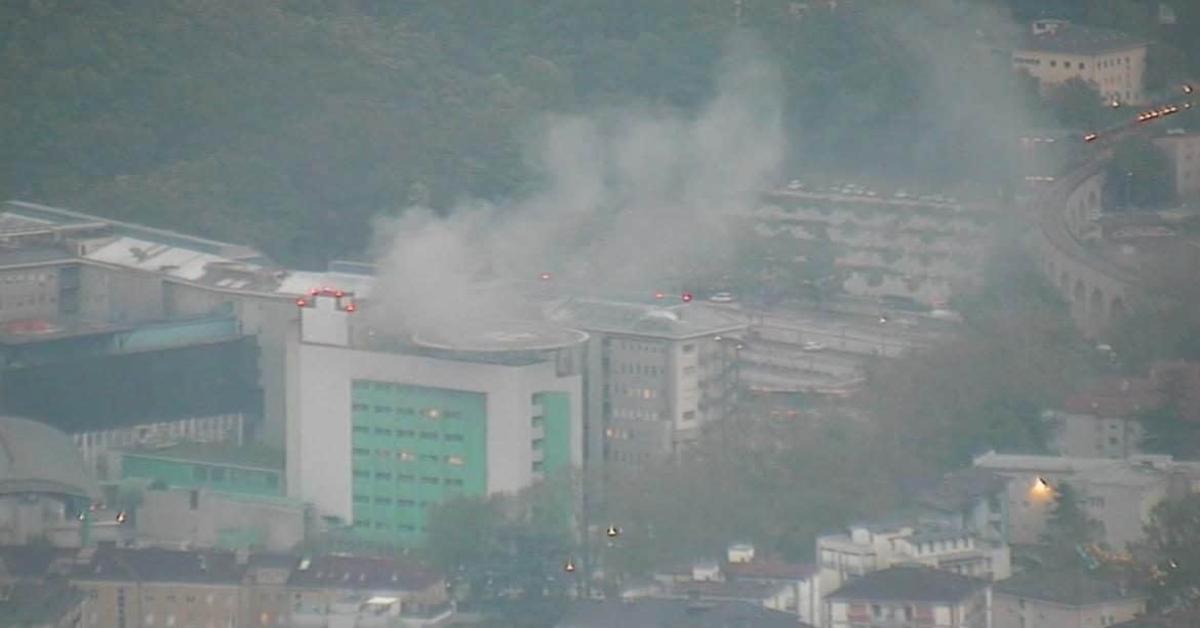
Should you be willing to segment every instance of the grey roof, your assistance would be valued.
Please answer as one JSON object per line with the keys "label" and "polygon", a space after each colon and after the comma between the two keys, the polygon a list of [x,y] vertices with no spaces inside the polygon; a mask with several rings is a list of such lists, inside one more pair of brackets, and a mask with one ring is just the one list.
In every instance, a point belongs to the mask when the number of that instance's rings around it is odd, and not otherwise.
{"label": "grey roof", "polygon": [[0,417],[0,494],[35,492],[85,497],[95,497],[99,495],[98,485],[87,469],[81,455],[72,440],[64,433],[48,425],[27,419],[12,417]]}
{"label": "grey roof", "polygon": [[1069,570],[1037,570],[1020,573],[995,585],[997,594],[1004,594],[1015,597],[1046,601],[1071,606],[1083,606],[1118,600],[1145,598],[1145,594],[1130,588],[1119,580],[1105,577],[1079,569]]}
{"label": "grey roof", "polygon": [[594,299],[570,299],[551,308],[549,319],[591,332],[611,333],[670,339],[682,339],[744,329],[746,324],[700,303],[662,307],[657,305]]}
{"label": "grey roof", "polygon": [[576,601],[571,603],[565,616],[556,624],[556,628],[730,628],[812,628],[808,624],[802,623],[793,615],[744,602],[699,603],[680,600],[641,599],[630,601]]}
{"label": "grey roof", "polygon": [[1118,31],[1089,27],[1073,24],[1063,24],[1054,33],[1035,34],[1031,31],[1027,32],[1017,50],[1028,50],[1042,52],[1091,55],[1124,50],[1144,45],[1144,41],[1136,39]]}
{"label": "grey roof", "polygon": [[355,589],[410,590],[423,590],[443,580],[442,576],[436,572],[411,565],[392,558],[340,555],[323,555],[310,558],[305,569],[293,569],[288,582],[288,586]]}
{"label": "grey roof", "polygon": [[945,571],[924,567],[899,566],[869,573],[850,582],[830,594],[827,599],[848,600],[865,600],[957,603],[989,585],[986,581]]}
{"label": "grey roof", "polygon": [[239,584],[246,566],[238,564],[234,553],[221,551],[179,551],[154,548],[130,549],[103,547],[97,550],[89,562],[77,566],[73,576],[77,580],[96,580],[126,582],[190,583],[197,584]]}
{"label": "grey roof", "polygon": [[42,583],[22,583],[0,586],[5,595],[0,596],[0,628],[19,627],[69,625],[61,622],[72,612],[78,609],[83,599],[83,594],[62,580],[54,580]]}
{"label": "grey roof", "polygon": [[0,578],[19,580],[40,580],[52,575],[60,575],[67,572],[60,570],[61,565],[73,563],[76,554],[76,550],[47,546],[14,545],[10,546],[0,546]]}

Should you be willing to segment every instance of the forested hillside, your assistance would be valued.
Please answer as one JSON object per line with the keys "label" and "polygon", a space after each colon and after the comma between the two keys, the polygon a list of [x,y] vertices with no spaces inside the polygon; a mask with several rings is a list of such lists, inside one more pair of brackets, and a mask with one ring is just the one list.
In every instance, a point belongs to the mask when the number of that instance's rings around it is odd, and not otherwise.
{"label": "forested hillside", "polygon": [[67,205],[96,213],[256,244],[285,263],[316,265],[332,257],[358,255],[369,238],[370,216],[419,203],[445,209],[462,197],[505,198],[537,184],[522,158],[523,144],[541,112],[576,112],[621,103],[690,109],[708,97],[723,42],[739,22],[764,40],[784,75],[793,166],[847,167],[870,173],[955,177],[970,174],[969,140],[977,123],[968,113],[941,111],[949,74],[931,74],[929,54],[955,39],[929,40],[926,34],[960,31],[969,2],[931,2],[935,15],[896,10],[891,0],[859,0],[837,4],[758,0],[743,2],[740,17],[732,0],[295,0],[10,0],[0,5],[0,195]]}

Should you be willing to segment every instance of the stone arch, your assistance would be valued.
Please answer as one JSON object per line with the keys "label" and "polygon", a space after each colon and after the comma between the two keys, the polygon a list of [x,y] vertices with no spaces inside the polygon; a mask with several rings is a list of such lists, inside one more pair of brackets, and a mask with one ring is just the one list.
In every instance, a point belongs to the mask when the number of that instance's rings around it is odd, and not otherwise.
{"label": "stone arch", "polygon": [[1088,192],[1088,207],[1091,209],[1096,209],[1098,202],[1098,196],[1096,191],[1097,190],[1093,189]]}
{"label": "stone arch", "polygon": [[1081,280],[1077,279],[1075,282],[1072,294],[1072,301],[1082,305],[1086,305],[1084,301],[1086,297],[1086,290],[1085,286]]}
{"label": "stone arch", "polygon": [[1098,329],[1102,327],[1104,323],[1105,308],[1104,307],[1104,295],[1098,287],[1093,288],[1087,310],[1090,320],[1092,329]]}
{"label": "stone arch", "polygon": [[1126,318],[1128,314],[1126,305],[1121,296],[1116,296],[1111,300],[1109,310],[1109,320],[1113,323],[1119,323]]}

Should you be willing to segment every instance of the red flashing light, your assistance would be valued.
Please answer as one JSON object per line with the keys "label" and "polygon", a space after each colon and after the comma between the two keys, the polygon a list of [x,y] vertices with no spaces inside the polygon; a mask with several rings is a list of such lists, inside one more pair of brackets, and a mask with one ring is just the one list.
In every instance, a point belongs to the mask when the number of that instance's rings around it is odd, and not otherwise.
{"label": "red flashing light", "polygon": [[298,298],[296,301],[296,305],[299,307],[307,307],[308,304],[308,300],[303,298]]}
{"label": "red flashing light", "polygon": [[345,292],[341,290],[338,290],[334,292],[334,296],[337,298],[341,298],[345,296]]}
{"label": "red flashing light", "polygon": [[345,306],[344,310],[348,313],[352,313],[356,311],[357,309],[356,305],[354,303],[350,303]]}
{"label": "red flashing light", "polygon": [[551,273],[546,272],[542,272],[539,277],[543,281],[547,281],[551,279],[552,277]]}
{"label": "red flashing light", "polygon": [[660,291],[658,291],[654,293],[654,298],[657,300],[661,300],[665,298],[665,293]]}
{"label": "red flashing light", "polygon": [[316,296],[320,293],[320,289],[316,288],[312,288],[309,292],[310,296]]}
{"label": "red flashing light", "polygon": [[684,292],[681,296],[682,301],[686,303],[692,302],[694,299],[694,295],[689,292]]}

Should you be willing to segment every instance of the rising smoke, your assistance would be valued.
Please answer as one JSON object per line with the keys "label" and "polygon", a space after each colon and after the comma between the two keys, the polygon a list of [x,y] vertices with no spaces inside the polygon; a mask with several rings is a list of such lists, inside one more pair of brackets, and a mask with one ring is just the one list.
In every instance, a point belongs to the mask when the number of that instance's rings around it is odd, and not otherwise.
{"label": "rising smoke", "polygon": [[546,185],[537,194],[509,203],[468,202],[443,216],[417,207],[377,225],[379,278],[373,293],[373,324],[393,332],[450,332],[494,320],[528,318],[527,306],[503,281],[537,278],[543,272],[553,273],[555,280],[596,294],[655,289],[699,264],[729,254],[734,247],[726,219],[731,214],[751,207],[758,192],[775,181],[785,148],[781,122],[783,99],[778,71],[755,41],[733,40],[718,68],[716,96],[694,116],[642,106],[600,111],[590,115],[549,117],[541,124],[531,152],[531,166],[546,174]]}

